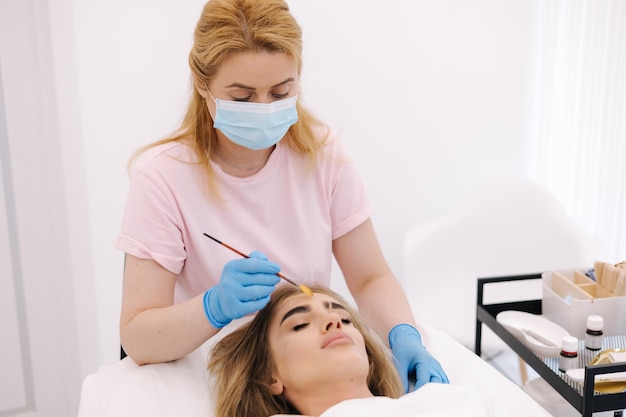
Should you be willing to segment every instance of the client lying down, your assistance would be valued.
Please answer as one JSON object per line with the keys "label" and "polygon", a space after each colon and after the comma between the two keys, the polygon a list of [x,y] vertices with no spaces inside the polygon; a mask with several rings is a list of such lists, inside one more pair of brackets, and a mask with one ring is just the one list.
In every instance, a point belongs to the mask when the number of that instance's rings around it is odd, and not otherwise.
{"label": "client lying down", "polygon": [[526,416],[530,410],[498,402],[496,396],[488,397],[470,387],[430,383],[412,393],[404,395],[402,385],[389,350],[361,319],[356,311],[337,294],[324,287],[312,287],[313,296],[303,294],[297,287],[285,286],[273,292],[270,302],[254,319],[223,338],[213,349],[209,362],[209,368],[215,379],[216,417],[265,417],[284,414],[331,417],[336,416],[420,416]]}

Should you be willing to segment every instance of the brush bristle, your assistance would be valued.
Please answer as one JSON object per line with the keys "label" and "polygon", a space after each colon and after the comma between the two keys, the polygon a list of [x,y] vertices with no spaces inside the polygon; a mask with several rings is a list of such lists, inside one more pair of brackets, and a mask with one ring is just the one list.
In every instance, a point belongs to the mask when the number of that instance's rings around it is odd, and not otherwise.
{"label": "brush bristle", "polygon": [[313,293],[310,288],[303,284],[298,285],[298,286],[301,290],[304,293],[310,296],[313,296]]}

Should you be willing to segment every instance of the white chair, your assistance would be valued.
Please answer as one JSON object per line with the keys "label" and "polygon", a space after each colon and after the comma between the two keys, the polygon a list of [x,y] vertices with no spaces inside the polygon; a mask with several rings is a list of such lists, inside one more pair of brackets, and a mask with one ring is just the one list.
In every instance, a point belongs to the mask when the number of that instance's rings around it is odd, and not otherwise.
{"label": "white chair", "polygon": [[[403,247],[403,267],[401,281],[408,295],[416,318],[443,330],[468,347],[473,347],[474,341],[476,294],[476,277],[523,274],[558,269],[592,266],[599,247],[598,240],[584,231],[573,222],[553,195],[538,183],[521,182],[487,187],[471,195],[452,212],[434,220],[414,225],[408,230]],[[507,292],[504,288],[502,294],[493,295],[514,300],[525,294]]]}
{"label": "white chair", "polygon": [[[599,241],[576,225],[567,215],[563,208],[553,195],[541,185],[528,181],[487,187],[471,195],[450,213],[430,221],[413,225],[408,231],[403,246],[403,269],[401,279],[416,318],[446,332],[468,348],[473,349],[475,333],[476,281],[477,277],[485,277],[533,273],[557,269],[587,267],[592,266],[599,249]],[[485,302],[489,303],[541,298],[541,280],[523,284],[490,285],[496,289],[485,294]],[[505,350],[506,345],[489,330],[484,327],[482,349],[486,356],[496,355]],[[526,367],[520,359],[521,385],[527,383]]]}

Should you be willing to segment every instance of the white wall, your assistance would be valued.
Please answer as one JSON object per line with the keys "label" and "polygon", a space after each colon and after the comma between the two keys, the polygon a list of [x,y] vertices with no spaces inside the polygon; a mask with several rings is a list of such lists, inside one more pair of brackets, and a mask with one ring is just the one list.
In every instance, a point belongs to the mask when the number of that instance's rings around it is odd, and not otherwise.
{"label": "white wall", "polygon": [[[305,60],[303,79],[304,98],[317,114],[339,131],[359,164],[377,211],[374,219],[382,246],[392,267],[400,275],[400,249],[405,230],[416,221],[422,221],[449,209],[468,192],[487,184],[527,178],[527,151],[533,67],[533,51],[536,2],[521,0],[450,0],[428,1],[389,0],[385,2],[346,0],[288,1],[304,30]],[[97,317],[93,324],[99,334],[100,364],[116,361],[118,353],[118,324],[122,278],[122,254],[112,246],[120,224],[127,188],[126,161],[134,148],[165,135],[178,124],[185,105],[188,81],[187,58],[193,27],[204,1],[150,0],[93,0],[74,2],[76,64],[86,181]]]}

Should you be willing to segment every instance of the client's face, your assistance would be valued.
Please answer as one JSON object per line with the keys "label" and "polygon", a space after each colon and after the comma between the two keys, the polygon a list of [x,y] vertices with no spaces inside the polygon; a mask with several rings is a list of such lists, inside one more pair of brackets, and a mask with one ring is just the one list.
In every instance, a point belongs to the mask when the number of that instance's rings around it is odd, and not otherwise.
{"label": "client's face", "polygon": [[272,357],[276,368],[274,377],[277,382],[271,387],[275,395],[284,394],[291,402],[297,402],[298,396],[308,396],[318,394],[323,390],[348,391],[367,389],[367,377],[369,369],[369,362],[362,334],[353,326],[350,314],[333,298],[323,294],[316,293],[312,296],[299,294],[286,299],[277,308],[271,320],[269,338]]}

